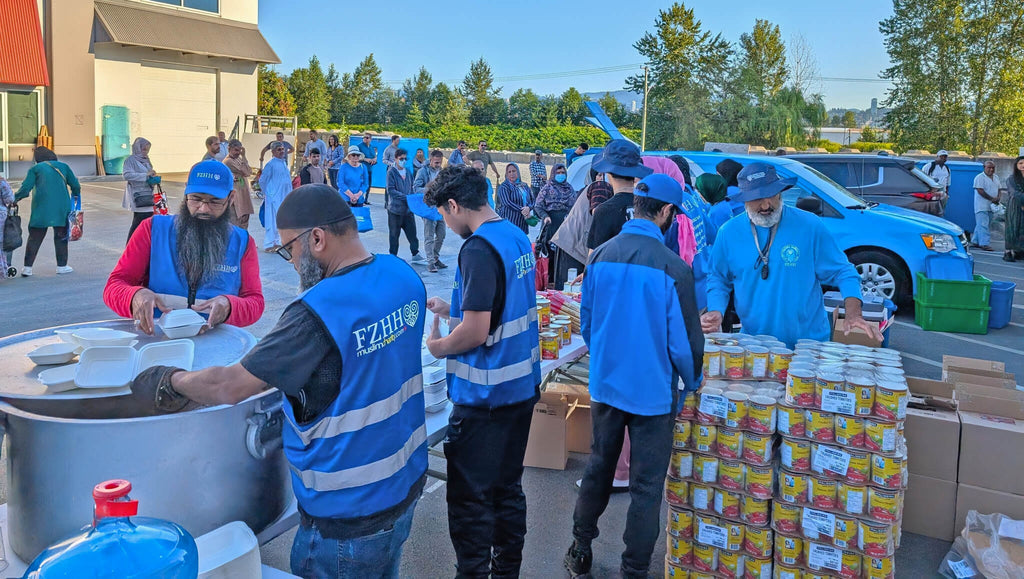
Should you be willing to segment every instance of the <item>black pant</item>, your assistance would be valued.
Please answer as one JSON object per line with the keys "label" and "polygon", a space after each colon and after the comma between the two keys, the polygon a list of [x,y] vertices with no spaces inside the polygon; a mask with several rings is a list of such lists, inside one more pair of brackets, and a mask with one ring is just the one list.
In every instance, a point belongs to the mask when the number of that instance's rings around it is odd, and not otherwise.
{"label": "black pant", "polygon": [[154,212],[150,211],[151,212],[133,212],[133,220],[128,233],[128,241],[130,241],[131,237],[140,224],[147,219],[151,218]]}
{"label": "black pant", "polygon": [[339,169],[333,168],[328,169],[328,175],[329,181],[329,185],[337,190],[339,190],[337,181]]}
{"label": "black pant", "polygon": [[[29,226],[28,230],[29,234],[24,257],[24,265],[27,267],[32,267],[36,258],[39,249],[46,234],[47,227],[37,228]],[[62,227],[53,227],[55,252],[56,259],[58,267],[66,266],[68,261],[68,251],[67,226]]]}
{"label": "black pant", "polygon": [[389,252],[393,255],[398,255],[400,234],[403,230],[410,247],[410,253],[415,257],[419,251],[419,241],[417,235],[417,231],[414,213],[408,212],[403,215],[393,213],[389,211],[388,216],[389,240]]}
{"label": "black pant", "polygon": [[444,449],[447,460],[448,485],[447,492],[449,531],[457,558],[457,577],[519,577],[526,531],[526,499],[521,484],[524,460],[534,406],[539,394],[526,401],[496,409],[476,408],[456,405],[452,412]]}
{"label": "black pant", "polygon": [[598,536],[598,521],[608,503],[617,462],[623,443],[624,431],[627,427],[631,443],[629,483],[630,500],[623,537],[626,548],[622,558],[622,572],[625,577],[646,577],[654,547],[660,532],[660,514],[663,488],[672,450],[674,416],[670,413],[656,416],[643,416],[632,414],[598,402],[591,402],[593,432],[592,453],[583,478],[573,517],[574,522],[573,533],[575,541],[588,545]]}

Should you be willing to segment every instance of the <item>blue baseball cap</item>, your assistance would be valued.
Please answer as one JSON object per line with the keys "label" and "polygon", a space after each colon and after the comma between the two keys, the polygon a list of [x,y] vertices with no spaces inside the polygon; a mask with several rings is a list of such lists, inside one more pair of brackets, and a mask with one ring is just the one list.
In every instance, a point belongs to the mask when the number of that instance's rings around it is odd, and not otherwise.
{"label": "blue baseball cap", "polygon": [[754,162],[743,168],[737,176],[739,194],[734,196],[734,200],[745,203],[775,196],[795,185],[797,181],[796,177],[783,179],[779,178],[774,166],[770,164],[761,162]]}
{"label": "blue baseball cap", "polygon": [[673,178],[663,174],[651,174],[641,180],[636,186],[633,193],[635,197],[645,197],[672,204],[682,211],[683,191],[681,185]]}
{"label": "blue baseball cap", "polygon": [[230,170],[224,163],[214,160],[208,160],[197,163],[190,169],[184,193],[186,195],[194,193],[207,194],[220,199],[226,198],[233,189],[233,176]]}
{"label": "blue baseball cap", "polygon": [[612,139],[595,157],[592,164],[592,169],[599,173],[608,173],[626,177],[643,178],[652,174],[653,170],[643,164],[639,147],[632,142],[622,139]]}

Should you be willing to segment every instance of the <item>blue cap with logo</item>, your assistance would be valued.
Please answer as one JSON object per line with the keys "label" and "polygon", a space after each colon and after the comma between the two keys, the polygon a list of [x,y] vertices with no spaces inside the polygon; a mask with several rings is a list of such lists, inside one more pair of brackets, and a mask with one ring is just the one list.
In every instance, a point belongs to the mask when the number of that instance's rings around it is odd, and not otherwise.
{"label": "blue cap with logo", "polygon": [[775,196],[795,185],[797,181],[796,177],[780,179],[774,166],[770,164],[761,162],[754,162],[743,168],[737,175],[739,194],[733,197],[737,201],[745,203]]}
{"label": "blue cap with logo", "polygon": [[682,211],[683,191],[681,185],[674,179],[667,175],[654,173],[643,178],[636,186],[633,193],[635,197],[645,197],[672,204]]}
{"label": "blue cap with logo", "polygon": [[233,176],[230,170],[224,163],[214,160],[208,160],[197,163],[191,168],[184,191],[185,195],[196,193],[201,194],[207,194],[220,199],[226,198],[233,189]]}

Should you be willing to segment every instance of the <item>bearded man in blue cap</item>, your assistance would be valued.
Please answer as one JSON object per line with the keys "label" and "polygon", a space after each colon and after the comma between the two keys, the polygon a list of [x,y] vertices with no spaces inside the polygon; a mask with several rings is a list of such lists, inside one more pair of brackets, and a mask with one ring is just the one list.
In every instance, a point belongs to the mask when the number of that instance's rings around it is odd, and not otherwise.
{"label": "bearded man in blue cap", "polygon": [[[608,504],[617,462],[626,429],[630,438],[629,489],[630,501],[623,538],[626,545],[621,564],[622,577],[647,577],[652,553],[659,534],[662,491],[672,450],[674,418],[682,395],[678,386],[680,378],[686,390],[696,390],[700,383],[704,343],[695,296],[693,271],[677,254],[664,245],[664,235],[682,209],[683,193],[680,184],[667,175],[651,174],[638,183],[633,193],[632,217],[613,238],[603,244],[591,254],[583,284],[581,311],[581,332],[590,352],[590,386],[593,436],[592,453],[583,478],[573,517],[573,543],[565,558],[565,566],[574,577],[588,575],[592,564],[591,542],[598,536],[598,520]],[[607,307],[600,304],[633,304],[637,307]]]}
{"label": "bearded man in blue cap", "polygon": [[233,193],[233,176],[229,168],[219,161],[209,160],[195,164],[190,171],[178,215],[156,215],[144,221],[135,231],[109,278],[103,294],[104,302],[119,315],[133,318],[142,332],[153,335],[155,316],[176,309],[190,308],[207,316],[209,328],[221,323],[239,326],[252,325],[263,315],[264,303],[255,243],[245,230],[231,224],[229,208]]}
{"label": "bearded man in blue cap", "polygon": [[708,281],[708,311],[700,320],[705,333],[719,331],[731,291],[735,291],[735,305],[745,333],[773,335],[791,347],[802,337],[826,342],[830,336],[830,324],[824,308],[822,285],[838,287],[845,300],[846,331],[859,328],[878,341],[882,339],[878,326],[864,320],[861,312],[862,298],[860,277],[818,216],[793,207],[783,205],[781,194],[796,184],[796,178],[781,179],[771,164],[756,162],[748,165],[738,174],[739,200],[744,203],[745,212],[728,221],[719,231],[712,255],[712,267]]}

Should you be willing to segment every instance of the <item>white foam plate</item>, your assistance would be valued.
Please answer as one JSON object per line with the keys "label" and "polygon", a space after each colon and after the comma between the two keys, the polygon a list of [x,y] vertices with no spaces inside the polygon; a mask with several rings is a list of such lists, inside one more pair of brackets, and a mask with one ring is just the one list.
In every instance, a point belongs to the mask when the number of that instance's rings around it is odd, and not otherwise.
{"label": "white foam plate", "polygon": [[194,337],[199,333],[206,324],[204,321],[203,323],[182,326],[168,327],[161,327],[161,329],[167,337],[175,340]]}
{"label": "white foam plate", "polygon": [[136,361],[138,354],[131,346],[98,346],[87,348],[82,352],[75,377],[75,384],[80,388],[121,388],[129,385],[135,376]]}
{"label": "white foam plate", "polygon": [[428,413],[434,413],[439,412],[444,409],[448,401],[447,398],[445,398],[434,404],[429,405],[425,406],[425,411]]}
{"label": "white foam plate", "polygon": [[55,330],[55,335],[63,342],[72,343],[77,344],[77,341],[74,337],[74,331],[70,330]]}
{"label": "white foam plate", "polygon": [[100,346],[131,346],[138,336],[133,333],[103,328],[84,328],[74,332],[72,336],[80,345],[86,348]]}
{"label": "white foam plate", "polygon": [[45,370],[39,373],[36,379],[47,388],[47,393],[54,393],[67,391],[76,388],[75,379],[77,368],[77,364],[62,366]]}
{"label": "white foam plate", "polygon": [[133,378],[145,369],[158,365],[171,366],[191,371],[193,365],[195,346],[194,342],[186,339],[147,344],[139,350]]}
{"label": "white foam plate", "polygon": [[445,380],[446,376],[446,367],[439,365],[431,365],[423,368],[424,379],[423,380],[426,385],[438,383]]}
{"label": "white foam plate", "polygon": [[163,328],[170,328],[200,324],[205,324],[205,319],[198,313],[190,309],[176,309],[161,315],[156,323]]}
{"label": "white foam plate", "polygon": [[35,364],[40,365],[67,364],[77,355],[78,348],[77,344],[61,342],[41,346],[27,353],[27,355]]}
{"label": "white foam plate", "polygon": [[430,365],[437,361],[437,358],[434,357],[426,347],[423,347],[421,351],[421,365],[425,367]]}

